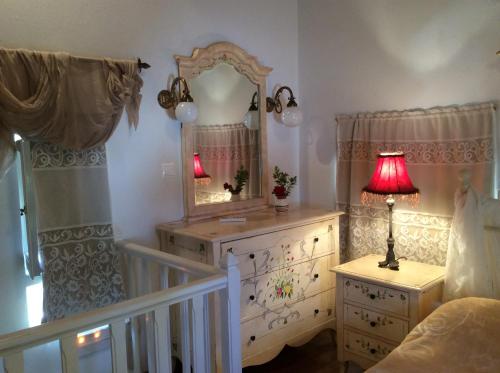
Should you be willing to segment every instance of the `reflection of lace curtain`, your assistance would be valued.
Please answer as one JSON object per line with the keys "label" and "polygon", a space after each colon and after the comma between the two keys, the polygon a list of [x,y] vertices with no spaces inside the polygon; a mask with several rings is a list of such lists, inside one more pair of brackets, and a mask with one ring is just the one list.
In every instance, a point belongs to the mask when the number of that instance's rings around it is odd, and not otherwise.
{"label": "reflection of lace curtain", "polygon": [[458,190],[455,197],[455,212],[451,226],[447,257],[444,299],[448,300],[465,297],[474,296],[500,299],[500,201],[489,198],[481,197],[472,187],[464,193]]}
{"label": "reflection of lace curtain", "polygon": [[42,143],[31,143],[31,151],[38,226],[38,238],[43,267],[44,307],[45,319],[52,320],[120,301],[123,295],[123,284],[118,254],[114,246],[106,165],[106,155],[104,146],[84,151],[74,151],[65,149],[59,146]]}
{"label": "reflection of lace curtain", "polygon": [[421,192],[420,205],[414,210],[403,202],[396,202],[393,228],[396,241],[395,250],[397,256],[405,256],[413,260],[441,265],[445,265],[449,231],[454,210],[453,197],[458,181],[458,172],[466,166],[471,169],[473,177],[472,183],[485,193],[492,193],[494,171],[493,140],[494,108],[492,104],[479,104],[462,106],[397,112],[369,113],[337,117],[337,206],[349,213],[341,221],[341,242],[343,258],[353,259],[371,253],[385,254],[387,247],[386,240],[388,233],[388,207],[382,203],[368,207],[360,203],[360,192],[368,182],[375,165],[377,153],[384,151],[401,151],[405,153],[410,177]]}
{"label": "reflection of lace curtain", "polygon": [[249,173],[249,179],[241,193],[242,197],[254,198],[261,195],[260,170],[260,130],[250,130],[241,123],[236,124],[218,125],[195,126],[193,132],[194,136],[195,152],[199,153],[205,171],[210,175],[212,180],[208,186],[196,186],[197,202],[214,202],[224,200],[226,194],[222,186],[226,182],[235,186],[234,176],[242,164]]}

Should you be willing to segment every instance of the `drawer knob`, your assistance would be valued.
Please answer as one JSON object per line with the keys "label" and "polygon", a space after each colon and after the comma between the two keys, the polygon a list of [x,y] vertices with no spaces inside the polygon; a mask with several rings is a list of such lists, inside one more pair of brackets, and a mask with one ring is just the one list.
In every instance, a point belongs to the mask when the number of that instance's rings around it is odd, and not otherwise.
{"label": "drawer knob", "polygon": [[370,352],[371,354],[375,354],[377,352],[376,349],[372,348],[371,347]]}
{"label": "drawer knob", "polygon": [[376,295],[375,297],[375,294],[369,294],[370,299],[373,299],[371,300],[375,299]]}
{"label": "drawer knob", "polygon": [[254,259],[255,257],[255,256],[253,253],[249,255],[250,259]]}
{"label": "drawer knob", "polygon": [[316,314],[320,313],[319,312],[319,309],[315,309],[314,312]]}
{"label": "drawer knob", "polygon": [[370,324],[371,327],[374,327],[378,324],[374,321],[371,321]]}
{"label": "drawer knob", "polygon": [[319,274],[315,273],[317,274],[314,274],[314,278],[316,279],[319,278]]}
{"label": "drawer knob", "polygon": [[319,242],[319,238],[317,237],[315,237],[314,240],[315,243]]}
{"label": "drawer knob", "polygon": [[250,335],[250,339],[252,342],[256,340],[255,339],[256,337],[252,335],[251,337]]}
{"label": "drawer knob", "polygon": [[248,298],[253,301],[255,298],[255,297],[256,296],[252,295]]}

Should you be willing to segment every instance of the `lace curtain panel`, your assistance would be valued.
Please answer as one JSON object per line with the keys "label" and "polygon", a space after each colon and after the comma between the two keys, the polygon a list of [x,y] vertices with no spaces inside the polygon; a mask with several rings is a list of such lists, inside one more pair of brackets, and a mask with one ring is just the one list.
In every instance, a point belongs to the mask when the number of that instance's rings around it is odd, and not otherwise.
{"label": "lace curtain panel", "polygon": [[106,162],[106,154],[104,146],[82,151],[67,150],[60,146],[43,143],[31,143],[32,173],[36,202],[36,210],[38,229],[38,239],[43,268],[44,308],[44,317],[49,321],[117,302],[123,299],[123,282],[119,257],[114,245]]}
{"label": "lace curtain panel", "polygon": [[249,129],[242,123],[237,124],[215,125],[198,125],[193,128],[195,151],[199,153],[204,169],[211,177],[211,184],[204,186],[196,186],[196,203],[205,203],[225,201],[228,197],[222,186],[226,182],[235,186],[234,176],[242,164],[249,173],[249,179],[240,195],[250,198],[261,197],[260,168],[260,130]]}
{"label": "lace curtain panel", "polygon": [[477,190],[492,196],[494,180],[494,143],[493,131],[495,120],[494,104],[481,104],[390,112],[368,113],[346,116],[337,116],[337,207],[348,213],[341,221],[341,248],[344,259],[353,259],[372,253],[385,254],[387,247],[386,241],[388,234],[388,210],[385,204],[362,205],[360,201],[361,190],[368,182],[375,165],[377,154],[384,151],[401,151],[405,152],[409,175],[421,193],[419,206],[413,209],[404,202],[396,201],[393,219],[396,256],[405,256],[412,260],[440,265],[445,265],[448,245],[448,239],[454,208],[454,193],[457,187],[459,171],[465,167],[471,169],[472,183]]}
{"label": "lace curtain panel", "polygon": [[470,186],[466,191],[457,190],[455,197],[455,212],[451,227],[446,264],[446,271],[444,293],[444,297],[446,301],[453,299],[473,296],[480,297],[500,299],[500,200],[489,198],[479,194]]}
{"label": "lace curtain panel", "polygon": [[114,131],[125,106],[130,124],[137,126],[142,84],[136,61],[120,61],[105,59],[90,59],[72,56],[66,53],[50,53],[21,50],[0,49],[0,179],[13,163],[15,149],[12,134],[17,133],[26,140],[47,142],[61,145],[65,148],[79,150],[92,148],[104,144]]}

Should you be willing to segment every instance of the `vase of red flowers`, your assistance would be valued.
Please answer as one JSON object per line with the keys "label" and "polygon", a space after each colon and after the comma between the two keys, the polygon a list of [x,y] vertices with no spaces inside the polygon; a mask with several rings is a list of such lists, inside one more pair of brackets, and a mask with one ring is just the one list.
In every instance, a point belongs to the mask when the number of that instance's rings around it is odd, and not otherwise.
{"label": "vase of red flowers", "polygon": [[276,184],[272,192],[275,197],[275,201],[274,205],[277,212],[280,213],[287,212],[289,208],[289,202],[287,198],[293,188],[296,184],[297,180],[297,176],[291,176],[287,173],[282,171],[275,165],[273,172],[273,176],[275,184]]}

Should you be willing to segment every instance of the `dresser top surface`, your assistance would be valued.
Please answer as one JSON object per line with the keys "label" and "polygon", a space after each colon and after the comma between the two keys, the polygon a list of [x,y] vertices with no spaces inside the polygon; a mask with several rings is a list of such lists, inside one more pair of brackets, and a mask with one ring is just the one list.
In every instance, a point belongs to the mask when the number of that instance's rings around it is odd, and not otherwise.
{"label": "dresser top surface", "polygon": [[384,260],[385,256],[376,255],[372,254],[337,266],[331,269],[334,272],[370,281],[407,288],[421,290],[435,283],[443,280],[445,272],[445,267],[433,265],[406,260],[399,260],[399,271],[392,270],[378,267],[378,261]]}
{"label": "dresser top surface", "polygon": [[240,238],[294,227],[306,224],[310,224],[330,219],[343,214],[341,211],[331,211],[323,209],[300,207],[290,209],[287,213],[278,213],[272,208],[244,214],[239,214],[238,217],[245,217],[247,222],[239,223],[226,223],[220,222],[219,218],[215,218],[203,221],[190,223],[186,222],[165,223],[157,226],[157,231],[164,231],[209,241],[227,241]]}

